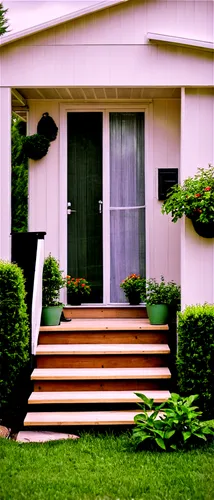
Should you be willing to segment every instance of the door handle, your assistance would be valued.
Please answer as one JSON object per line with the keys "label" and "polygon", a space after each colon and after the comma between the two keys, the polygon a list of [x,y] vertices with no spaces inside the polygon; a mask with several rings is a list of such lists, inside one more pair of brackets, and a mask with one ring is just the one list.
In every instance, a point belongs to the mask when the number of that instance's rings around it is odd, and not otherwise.
{"label": "door handle", "polygon": [[102,214],[102,209],[103,201],[101,200],[98,201],[99,207],[99,214]]}
{"label": "door handle", "polygon": [[71,215],[72,213],[76,213],[76,210],[71,209],[71,202],[67,202],[67,215]]}

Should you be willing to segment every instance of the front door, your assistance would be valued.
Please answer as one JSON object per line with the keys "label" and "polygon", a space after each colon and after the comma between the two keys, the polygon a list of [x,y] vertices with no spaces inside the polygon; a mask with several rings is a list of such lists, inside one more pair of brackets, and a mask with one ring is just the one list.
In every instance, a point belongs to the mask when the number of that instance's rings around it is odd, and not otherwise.
{"label": "front door", "polygon": [[[125,302],[124,294],[120,287],[120,282],[130,273],[138,273],[145,277],[145,197],[144,174],[144,113],[138,112],[69,112],[67,121],[68,139],[68,198],[70,215],[68,215],[68,274],[74,277],[85,277],[92,284],[92,295],[86,298],[86,302],[103,303],[105,298],[105,303],[120,303]],[[103,281],[106,287],[103,291]],[[105,178],[103,186],[101,180]]]}
{"label": "front door", "polygon": [[90,296],[85,299],[86,302],[103,303],[103,273],[102,250],[102,206],[100,202],[102,199],[102,113],[98,112],[70,112],[67,119],[68,147],[68,191],[67,195],[68,205],[68,244],[68,274],[74,277],[82,277],[87,279],[92,285],[92,292]]}

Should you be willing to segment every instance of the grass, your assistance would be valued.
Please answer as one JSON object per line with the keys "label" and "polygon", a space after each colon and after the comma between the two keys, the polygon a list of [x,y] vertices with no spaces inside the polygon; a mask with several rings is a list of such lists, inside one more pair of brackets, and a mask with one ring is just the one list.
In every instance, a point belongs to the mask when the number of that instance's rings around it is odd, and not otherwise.
{"label": "grass", "polygon": [[21,444],[17,442],[0,439],[0,500],[9,500],[127,500],[212,500],[214,496],[214,444],[186,452],[177,452],[167,453],[163,452],[133,451],[128,445],[128,434],[117,435],[85,432],[78,441],[60,441],[41,444],[37,443]]}

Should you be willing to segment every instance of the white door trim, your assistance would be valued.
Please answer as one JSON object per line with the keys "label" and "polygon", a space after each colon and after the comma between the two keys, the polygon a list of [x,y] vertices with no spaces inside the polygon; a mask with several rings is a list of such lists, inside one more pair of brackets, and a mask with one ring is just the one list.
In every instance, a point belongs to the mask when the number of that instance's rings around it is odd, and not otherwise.
{"label": "white door trim", "polygon": [[[110,212],[109,208],[110,204],[110,173],[109,150],[109,113],[116,111],[145,112],[145,135],[144,139],[145,149],[145,194],[146,216],[146,274],[150,277],[150,265],[148,247],[150,248],[150,230],[148,220],[148,213],[152,208],[152,201],[154,196],[153,167],[153,103],[150,101],[136,105],[127,103],[115,104],[110,103],[98,104],[90,104],[60,103],[59,153],[59,255],[60,267],[67,273],[67,159],[67,112],[97,112],[99,111],[103,113],[103,302],[105,305],[110,304]],[[61,300],[66,302],[66,289],[62,294]]]}

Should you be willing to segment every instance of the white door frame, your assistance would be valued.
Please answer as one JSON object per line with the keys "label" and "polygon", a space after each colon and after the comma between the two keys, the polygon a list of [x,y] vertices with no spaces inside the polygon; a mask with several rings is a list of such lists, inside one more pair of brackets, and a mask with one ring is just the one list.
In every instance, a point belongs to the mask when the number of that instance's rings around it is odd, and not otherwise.
{"label": "white door frame", "polygon": [[[121,103],[103,103],[95,104],[88,103],[80,104],[68,102],[70,103],[60,103],[60,119],[59,158],[59,259],[61,268],[67,273],[67,165],[68,161],[67,148],[67,112],[103,112],[103,173],[102,177],[103,187],[103,304],[106,305],[110,304],[110,174],[109,143],[110,138],[109,131],[109,112],[145,112],[145,135],[144,139],[145,149],[145,181],[146,231],[146,275],[150,275],[149,271],[150,267],[149,256],[150,252],[147,251],[147,247],[150,241],[150,230],[148,222],[148,209],[154,196],[153,177],[153,108],[152,101],[147,101],[139,104]],[[61,299],[66,303],[66,289]]]}

